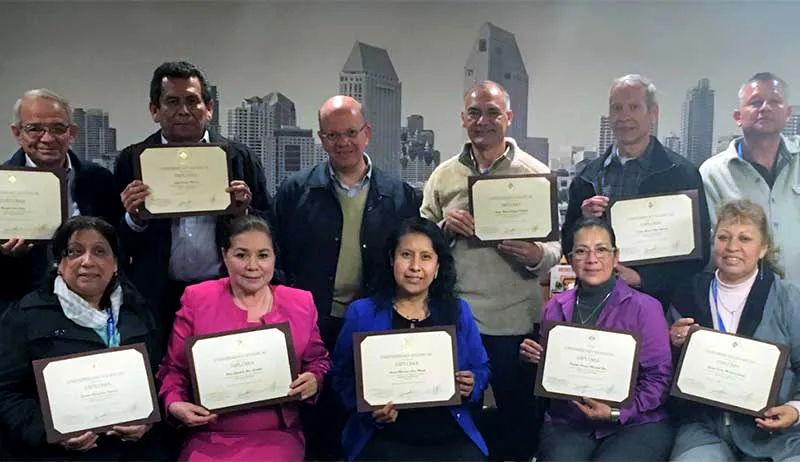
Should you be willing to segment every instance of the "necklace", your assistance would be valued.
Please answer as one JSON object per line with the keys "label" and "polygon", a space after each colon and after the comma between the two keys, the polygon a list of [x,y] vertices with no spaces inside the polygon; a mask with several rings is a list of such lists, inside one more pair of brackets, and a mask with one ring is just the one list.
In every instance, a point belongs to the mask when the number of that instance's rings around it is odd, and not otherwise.
{"label": "necklace", "polygon": [[587,318],[583,318],[581,315],[580,310],[577,309],[577,307],[580,303],[580,297],[576,295],[576,304],[575,311],[578,316],[580,324],[586,324],[595,314],[603,305],[609,298],[613,291],[612,290],[594,307]]}
{"label": "necklace", "polygon": [[401,317],[406,320],[410,322],[410,328],[415,328],[417,324],[424,320],[428,318],[430,314],[427,308],[427,302],[423,310],[423,316],[419,318],[410,318],[403,314],[400,310],[397,304],[393,301],[392,305],[395,312]]}

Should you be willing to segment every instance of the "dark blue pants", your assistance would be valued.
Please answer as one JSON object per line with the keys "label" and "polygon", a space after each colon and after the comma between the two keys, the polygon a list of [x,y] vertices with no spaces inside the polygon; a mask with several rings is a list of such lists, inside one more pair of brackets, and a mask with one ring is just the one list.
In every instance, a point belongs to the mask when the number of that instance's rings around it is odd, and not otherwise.
{"label": "dark blue pants", "polygon": [[567,425],[544,424],[542,428],[537,461],[546,462],[575,461],[573,462],[647,461],[659,462],[667,460],[673,440],[673,430],[669,422],[657,422],[645,424],[624,426],[618,431],[602,439],[598,440],[593,433],[581,432]]}

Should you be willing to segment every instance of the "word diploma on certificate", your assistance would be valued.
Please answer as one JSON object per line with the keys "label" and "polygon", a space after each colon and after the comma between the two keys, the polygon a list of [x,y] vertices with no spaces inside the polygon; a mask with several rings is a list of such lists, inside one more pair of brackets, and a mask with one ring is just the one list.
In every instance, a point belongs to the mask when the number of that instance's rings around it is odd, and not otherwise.
{"label": "word diploma on certificate", "polygon": [[14,238],[20,238],[31,242],[48,241],[62,222],[67,219],[68,211],[66,181],[65,173],[38,168],[6,166],[1,166],[0,171],[0,237],[0,242]]}
{"label": "word diploma on certificate", "polygon": [[53,443],[81,435],[87,431],[102,433],[117,425],[138,425],[158,422],[161,418],[149,358],[143,343],[107,349],[92,352],[35,360],[32,364],[43,417],[47,441]]}
{"label": "word diploma on certificate", "polygon": [[229,155],[225,145],[213,144],[198,144],[188,146],[166,145],[144,147],[133,156],[135,177],[148,186],[150,192],[140,213],[143,218],[175,217],[201,215],[225,214],[231,212],[234,208],[231,194],[226,191],[230,183],[228,160]]}
{"label": "word diploma on certificate", "polygon": [[457,355],[455,339],[455,326],[402,329],[378,332],[358,332],[353,334],[357,391],[357,409],[362,412],[379,409],[391,401],[398,409],[402,409],[453,405],[461,402],[455,379],[457,368]]}
{"label": "word diploma on certificate", "polygon": [[734,412],[761,417],[766,410],[776,404],[789,354],[789,347],[785,345],[762,341],[705,328],[693,328],[683,348],[675,374],[671,394],[680,398],[709,405]]}
{"label": "word diploma on certificate", "polygon": [[186,341],[195,403],[215,413],[223,413],[260,407],[300,399],[300,394],[289,396],[290,385],[297,376],[295,355],[289,323],[279,323],[232,331],[191,337]]}
{"label": "word diploma on certificate", "polygon": [[558,218],[555,176],[551,174],[527,174],[522,175],[472,176],[468,178],[470,207],[475,223],[475,237],[481,242],[492,244],[503,240],[520,239],[539,241],[558,240]]}
{"label": "word diploma on certificate", "polygon": [[609,205],[608,217],[616,235],[621,263],[628,265],[635,264],[647,264],[696,259],[702,258],[699,202],[697,189],[668,194],[640,196],[614,201]]}
{"label": "word diploma on certificate", "polygon": [[611,405],[622,406],[626,404],[632,399],[638,373],[639,337],[636,333],[605,329],[563,322],[545,321],[544,326],[544,350],[537,373],[535,388],[535,395],[558,399],[572,399],[591,398]]}

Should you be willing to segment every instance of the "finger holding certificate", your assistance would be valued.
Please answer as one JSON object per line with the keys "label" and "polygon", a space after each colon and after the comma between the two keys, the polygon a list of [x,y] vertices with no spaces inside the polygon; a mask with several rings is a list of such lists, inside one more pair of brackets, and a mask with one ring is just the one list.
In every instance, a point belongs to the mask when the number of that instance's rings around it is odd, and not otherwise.
{"label": "finger holding certificate", "polygon": [[[142,194],[146,188],[143,205],[138,211],[138,215],[143,219],[232,213],[235,208],[233,196],[237,194],[239,186],[231,183],[229,168],[227,145],[214,144],[177,145],[166,144],[157,146],[142,146],[133,156],[135,177],[143,186]],[[245,191],[241,191],[241,197],[236,198],[240,201],[244,200]]]}

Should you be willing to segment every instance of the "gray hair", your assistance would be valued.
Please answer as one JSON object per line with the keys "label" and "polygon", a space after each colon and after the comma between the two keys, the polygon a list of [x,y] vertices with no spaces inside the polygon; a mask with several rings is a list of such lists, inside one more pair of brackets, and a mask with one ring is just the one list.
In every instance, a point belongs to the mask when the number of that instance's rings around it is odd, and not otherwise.
{"label": "gray hair", "polygon": [[506,111],[511,111],[511,106],[510,95],[503,86],[493,81],[489,80],[485,80],[474,85],[464,94],[464,99],[474,92],[481,90],[487,91],[493,88],[497,88],[502,92]]}
{"label": "gray hair", "polygon": [[741,100],[744,95],[744,92],[747,87],[753,83],[768,82],[772,84],[775,88],[780,90],[783,96],[784,101],[788,101],[788,96],[789,92],[788,85],[785,81],[776,75],[770,72],[760,72],[755,74],[742,84],[738,92],[738,98]]}
{"label": "gray hair", "polygon": [[26,99],[42,98],[55,102],[62,108],[65,113],[68,123],[72,124],[72,111],[68,100],[54,91],[44,88],[39,88],[26,91],[16,102],[13,107],[13,114],[12,123],[18,127],[22,122],[21,112],[23,103]]}
{"label": "gray hair", "polygon": [[648,109],[651,109],[658,104],[656,96],[656,87],[652,80],[639,74],[627,74],[614,80],[611,88],[611,92],[619,86],[628,85],[639,85],[646,89],[646,104]]}

